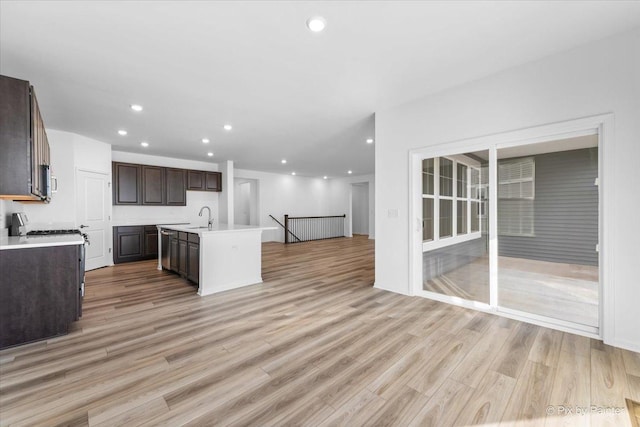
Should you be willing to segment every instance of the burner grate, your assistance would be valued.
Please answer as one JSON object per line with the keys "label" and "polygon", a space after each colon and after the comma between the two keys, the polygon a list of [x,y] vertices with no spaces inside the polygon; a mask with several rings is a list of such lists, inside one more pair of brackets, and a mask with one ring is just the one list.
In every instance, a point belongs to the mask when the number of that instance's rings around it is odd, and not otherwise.
{"label": "burner grate", "polygon": [[83,234],[77,229],[55,229],[53,230],[34,230],[27,232],[27,236],[37,236],[56,235],[79,234]]}

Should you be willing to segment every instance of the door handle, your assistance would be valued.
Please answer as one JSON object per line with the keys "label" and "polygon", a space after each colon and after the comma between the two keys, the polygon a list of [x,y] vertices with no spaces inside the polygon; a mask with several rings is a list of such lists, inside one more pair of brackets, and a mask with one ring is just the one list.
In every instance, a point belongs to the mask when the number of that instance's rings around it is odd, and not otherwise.
{"label": "door handle", "polygon": [[90,226],[84,225],[80,225],[79,228],[87,228]]}

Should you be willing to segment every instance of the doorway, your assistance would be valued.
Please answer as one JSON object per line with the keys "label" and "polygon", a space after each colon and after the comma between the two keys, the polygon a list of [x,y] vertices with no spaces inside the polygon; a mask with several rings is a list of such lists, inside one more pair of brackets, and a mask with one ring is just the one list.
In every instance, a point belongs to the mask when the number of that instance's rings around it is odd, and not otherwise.
{"label": "doorway", "polygon": [[609,115],[537,128],[415,151],[411,153],[412,177],[411,213],[418,226],[412,231],[411,262],[413,292],[417,295],[593,337],[601,337],[607,286],[601,279],[606,276],[605,250],[608,238],[602,233],[608,208],[602,202],[605,189],[602,185],[605,168],[603,160],[606,123]]}
{"label": "doorway", "polygon": [[234,223],[240,225],[250,225],[257,226],[259,218],[258,211],[258,182],[256,179],[234,178]]}
{"label": "doorway", "polygon": [[367,181],[363,183],[355,183],[351,184],[351,235],[369,235],[369,185]]}
{"label": "doorway", "polygon": [[76,177],[77,189],[76,194],[77,199],[76,206],[76,226],[88,236],[90,244],[86,247],[85,262],[85,270],[91,270],[106,266],[111,264],[110,244],[111,240],[110,215],[111,203],[108,174],[82,170],[76,170]]}

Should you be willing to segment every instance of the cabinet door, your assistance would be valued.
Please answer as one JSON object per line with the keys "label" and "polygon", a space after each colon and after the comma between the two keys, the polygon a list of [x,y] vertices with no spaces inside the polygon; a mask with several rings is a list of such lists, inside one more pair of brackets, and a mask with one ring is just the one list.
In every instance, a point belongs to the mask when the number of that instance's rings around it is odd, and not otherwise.
{"label": "cabinet door", "polygon": [[113,162],[113,205],[137,205],[141,204],[141,165],[123,163],[119,163]]}
{"label": "cabinet door", "polygon": [[43,165],[50,166],[50,150],[43,120],[40,111],[34,89],[31,86],[31,151],[31,160],[32,164],[31,171],[31,193],[36,196],[43,198],[47,196],[46,189],[45,176],[43,176]]}
{"label": "cabinet door", "polygon": [[186,170],[181,169],[166,168],[166,204],[171,205],[186,206]]}
{"label": "cabinet door", "polygon": [[182,240],[178,240],[178,246],[179,262],[178,271],[182,276],[187,276],[188,270],[188,248],[187,241]]}
{"label": "cabinet door", "polygon": [[187,170],[188,178],[188,184],[187,189],[190,190],[201,191],[205,190],[205,174],[203,171]]}
{"label": "cabinet door", "polygon": [[165,205],[165,199],[166,195],[165,186],[165,168],[156,166],[152,166],[142,165],[142,205]]}
{"label": "cabinet door", "polygon": [[187,278],[198,285],[199,279],[199,244],[191,242],[187,242],[188,252],[188,267]]}
{"label": "cabinet door", "polygon": [[0,162],[0,195],[20,195],[29,196],[31,188],[31,164],[29,155],[30,145],[30,89],[29,82],[0,75],[0,145],[1,149]]}
{"label": "cabinet door", "polygon": [[179,272],[179,241],[176,237],[171,237],[170,242],[170,269],[175,272]]}
{"label": "cabinet door", "polygon": [[158,253],[158,235],[156,227],[150,226],[145,226],[144,235],[144,254],[146,258],[150,258],[157,257]]}
{"label": "cabinet door", "polygon": [[140,260],[144,258],[144,244],[143,240],[144,228],[141,226],[124,226],[122,227],[114,227],[114,246],[115,250],[114,259],[114,263],[120,263]]}
{"label": "cabinet door", "polygon": [[211,191],[222,192],[221,172],[206,172],[206,190]]}

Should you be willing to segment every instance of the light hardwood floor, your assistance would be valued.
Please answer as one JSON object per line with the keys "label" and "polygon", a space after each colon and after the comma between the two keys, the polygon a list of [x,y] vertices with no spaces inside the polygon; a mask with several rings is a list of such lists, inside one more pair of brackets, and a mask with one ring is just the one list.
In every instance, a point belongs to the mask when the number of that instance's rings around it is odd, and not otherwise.
{"label": "light hardwood floor", "polygon": [[[88,273],[84,316],[67,336],[0,352],[0,425],[143,425],[326,426],[395,425],[400,426],[503,425],[550,426],[562,425],[631,426],[625,398],[640,400],[640,355],[585,338],[423,299],[373,289],[373,242],[360,237],[287,245],[273,243],[263,244],[263,284],[201,298],[189,284],[169,273],[157,271],[154,262],[130,263]],[[620,413],[598,413],[591,405],[614,411],[619,407]]]}

